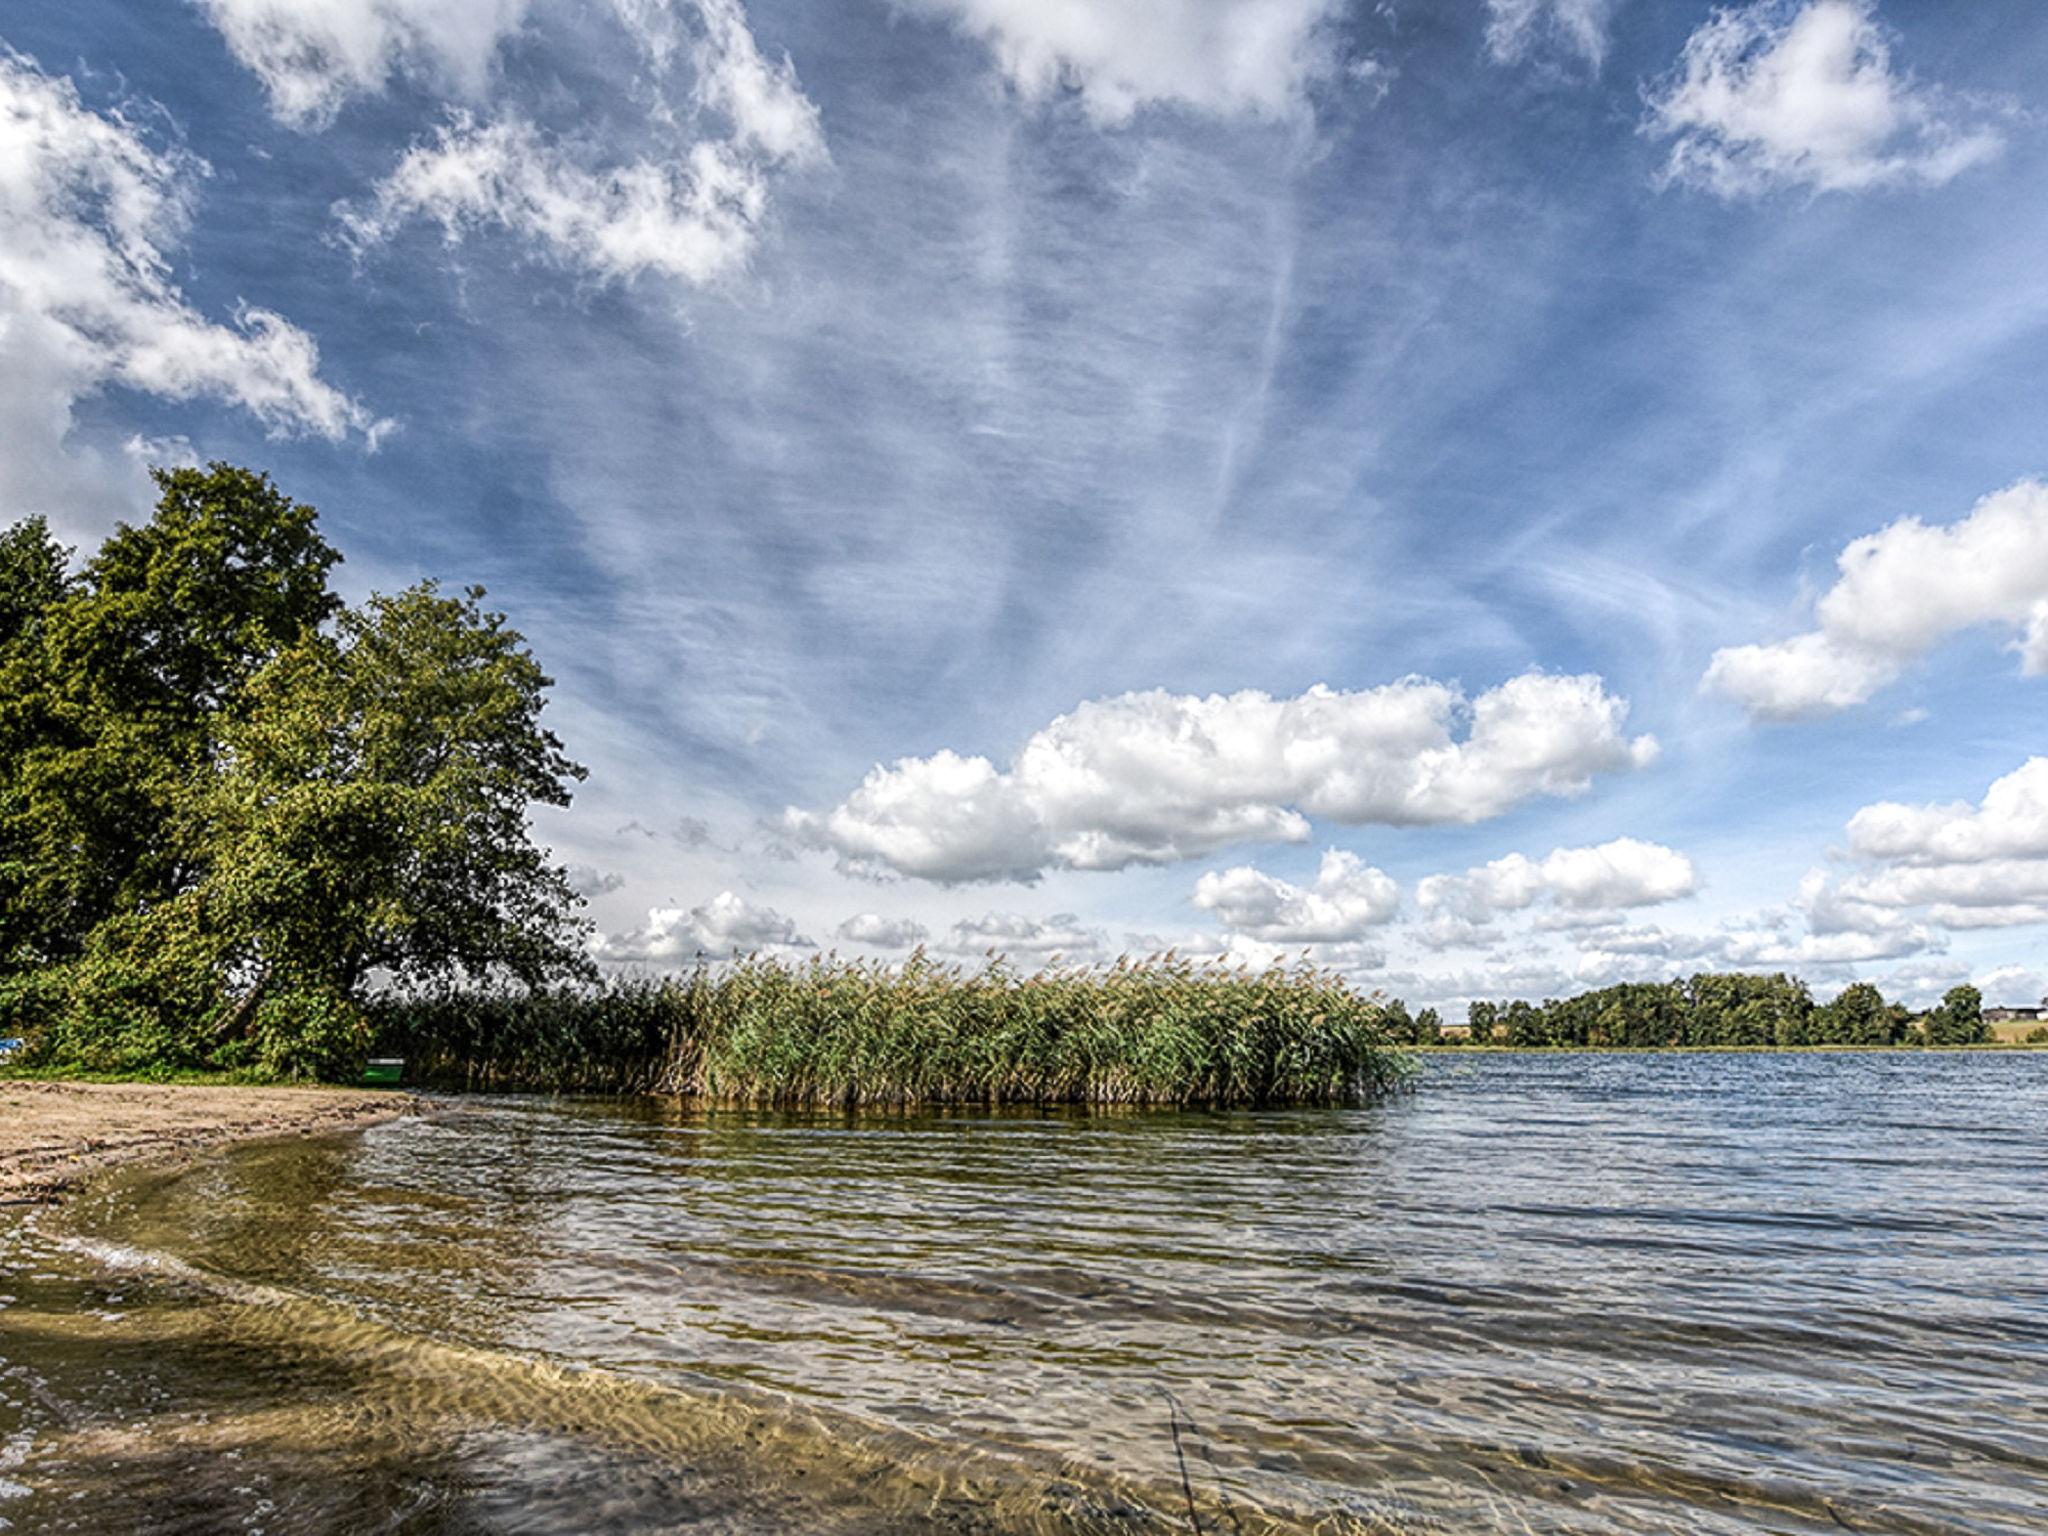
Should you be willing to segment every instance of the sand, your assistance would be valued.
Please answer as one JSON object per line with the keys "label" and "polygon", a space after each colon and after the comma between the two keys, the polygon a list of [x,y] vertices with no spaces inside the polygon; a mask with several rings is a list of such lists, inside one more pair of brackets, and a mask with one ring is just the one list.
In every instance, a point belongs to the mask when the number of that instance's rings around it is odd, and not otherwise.
{"label": "sand", "polygon": [[177,1159],[203,1149],[236,1141],[361,1127],[412,1112],[419,1102],[410,1095],[321,1088],[75,1083],[0,1079],[0,1206],[50,1202],[81,1180],[119,1164]]}

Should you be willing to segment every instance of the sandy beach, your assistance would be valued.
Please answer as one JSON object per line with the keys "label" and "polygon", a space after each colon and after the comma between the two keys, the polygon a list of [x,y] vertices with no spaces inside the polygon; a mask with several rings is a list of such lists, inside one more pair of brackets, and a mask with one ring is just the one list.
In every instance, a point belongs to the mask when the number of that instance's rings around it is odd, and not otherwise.
{"label": "sandy beach", "polygon": [[126,1163],[174,1158],[234,1141],[359,1127],[410,1113],[418,1102],[409,1095],[317,1088],[88,1083],[0,1080],[0,1205],[52,1202],[67,1188],[104,1169]]}

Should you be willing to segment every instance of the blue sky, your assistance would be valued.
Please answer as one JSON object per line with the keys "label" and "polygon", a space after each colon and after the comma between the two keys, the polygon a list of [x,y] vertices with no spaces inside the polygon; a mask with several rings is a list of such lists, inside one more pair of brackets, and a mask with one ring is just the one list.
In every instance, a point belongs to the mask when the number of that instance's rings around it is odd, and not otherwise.
{"label": "blue sky", "polygon": [[431,575],[486,584],[558,677],[555,722],[593,772],[574,808],[541,828],[588,889],[607,959],[663,965],[759,945],[1093,957],[1168,944],[1256,960],[1304,951],[1421,1004],[1718,967],[1797,969],[1825,993],[1858,976],[1919,999],[1970,978],[2010,1001],[2048,991],[2048,684],[2048,176],[2048,18],[2035,5],[1832,0],[1723,7],[1630,0],[907,0],[809,5],[761,0],[206,0],[157,7],[26,0],[0,29],[0,518],[44,511],[77,542],[146,506],[145,462],[197,456],[261,465],[321,511],[355,593]]}

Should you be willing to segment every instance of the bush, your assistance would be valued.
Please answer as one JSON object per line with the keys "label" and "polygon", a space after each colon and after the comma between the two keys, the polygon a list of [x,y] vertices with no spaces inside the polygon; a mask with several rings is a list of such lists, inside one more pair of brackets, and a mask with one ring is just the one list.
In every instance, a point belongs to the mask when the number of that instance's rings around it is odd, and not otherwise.
{"label": "bush", "polygon": [[353,1081],[362,1078],[370,1043],[370,1024],[361,1009],[347,999],[330,991],[291,991],[267,996],[256,1006],[253,1039],[255,1064],[265,1075],[333,1081]]}

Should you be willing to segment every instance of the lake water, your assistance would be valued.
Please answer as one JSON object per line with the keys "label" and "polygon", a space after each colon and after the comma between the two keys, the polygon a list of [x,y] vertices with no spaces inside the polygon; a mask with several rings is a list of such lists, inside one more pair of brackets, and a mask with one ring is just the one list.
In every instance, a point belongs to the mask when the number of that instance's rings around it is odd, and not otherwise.
{"label": "lake water", "polygon": [[180,1175],[133,1176],[0,1234],[0,1521],[13,1531],[607,1531],[2048,1532],[2048,1054],[1956,1054],[1432,1056],[1418,1090],[1368,1110],[1215,1115],[973,1115],[845,1120],[496,1099],[339,1140],[248,1148]]}

